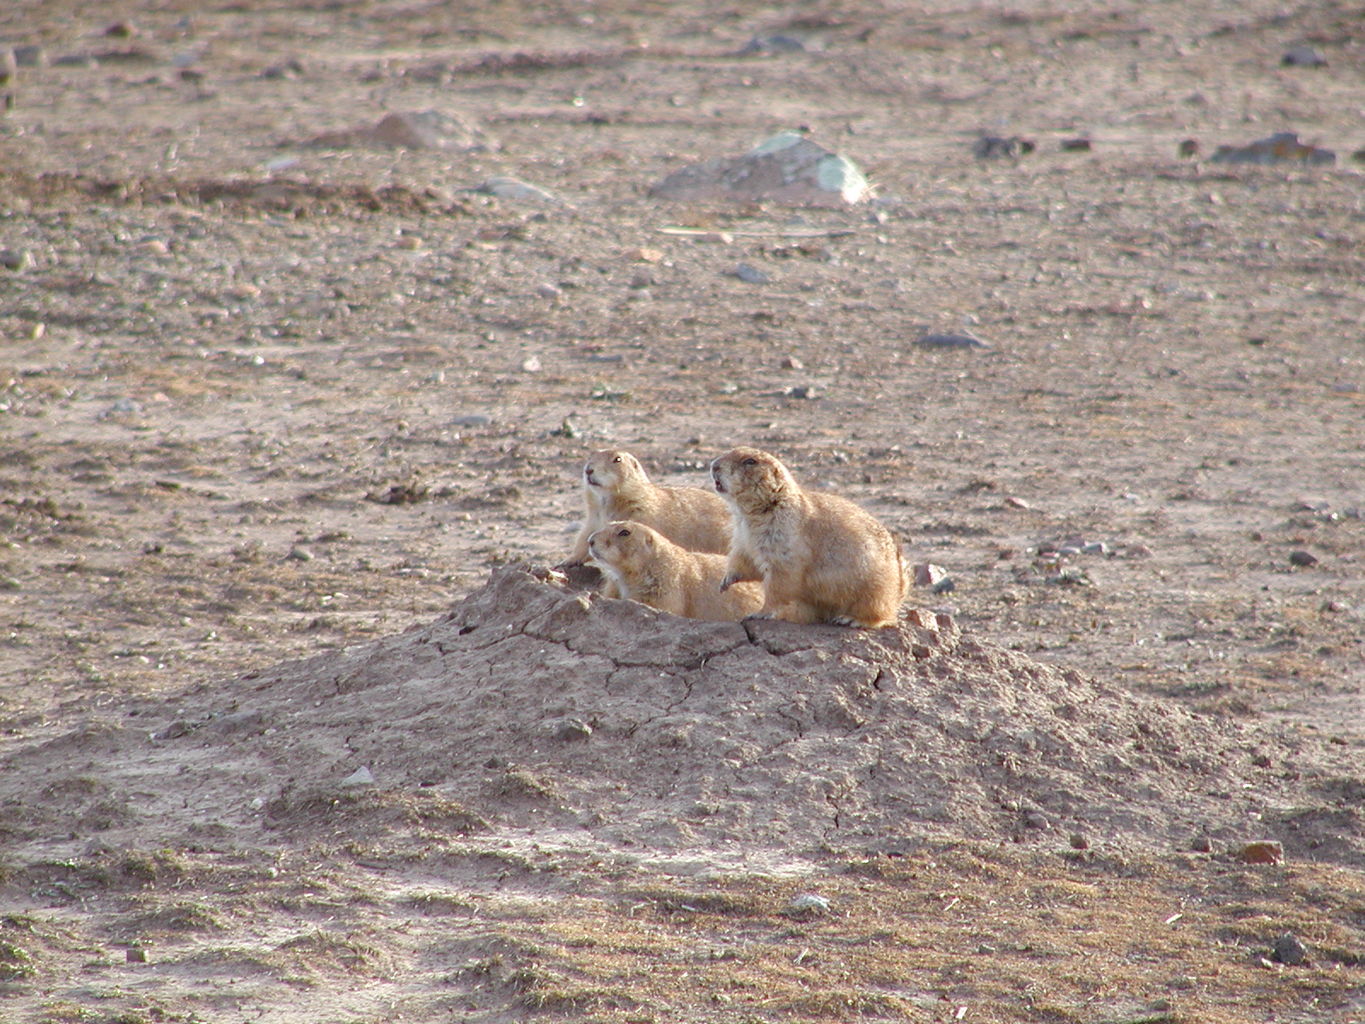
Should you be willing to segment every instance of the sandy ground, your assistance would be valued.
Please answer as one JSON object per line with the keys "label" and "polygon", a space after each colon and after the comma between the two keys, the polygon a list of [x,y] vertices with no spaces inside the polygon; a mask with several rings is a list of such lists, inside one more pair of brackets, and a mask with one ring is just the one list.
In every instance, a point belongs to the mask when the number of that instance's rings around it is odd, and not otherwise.
{"label": "sandy ground", "polygon": [[[0,42],[23,47],[0,139],[0,1017],[24,1021],[511,1020],[536,1012],[596,1020],[1358,1021],[1365,1018],[1365,756],[1365,211],[1361,197],[1362,11],[1348,4],[802,6],[785,8],[262,3],[85,5],[25,0],[0,9]],[[709,638],[506,569],[562,559],[582,511],[577,472],[593,448],[628,447],[660,482],[703,484],[706,461],[740,442],[777,452],[804,481],[857,499],[898,533],[911,560],[943,566],[953,589],[913,596],[952,627],[883,644],[821,628],[781,642],[738,626]],[[860,164],[876,187],[871,201],[845,209],[673,204],[647,194],[665,174],[796,126]],[[453,148],[392,148],[321,136],[428,109],[464,121]],[[1282,130],[1337,153],[1333,164],[1227,165],[1207,157]],[[496,197],[475,188],[501,174],[548,189],[559,201]],[[1019,158],[974,159],[983,132],[1034,142]],[[915,344],[928,331],[967,331],[990,347],[942,349]],[[1284,864],[1243,864],[1241,847],[1262,838],[1283,844]],[[544,741],[570,719],[597,722],[586,744]],[[552,630],[526,621],[519,608],[564,599]],[[1316,47],[1325,67],[1282,65],[1294,45]],[[1272,952],[1286,932],[1308,950],[1296,965]],[[741,50],[776,34],[803,48]],[[362,765],[374,784],[339,784]]]}

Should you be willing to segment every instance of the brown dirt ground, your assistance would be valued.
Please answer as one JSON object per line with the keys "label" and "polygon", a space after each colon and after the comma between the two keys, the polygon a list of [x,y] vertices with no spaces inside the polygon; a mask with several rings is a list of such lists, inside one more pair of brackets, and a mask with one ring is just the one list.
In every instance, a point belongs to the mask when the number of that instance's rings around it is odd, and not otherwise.
{"label": "brown dirt ground", "polygon": [[[0,1019],[23,1021],[501,1021],[538,1013],[581,1020],[1358,1021],[1365,1019],[1365,867],[1359,853],[1365,770],[1365,223],[1360,166],[1365,10],[1358,4],[824,4],[748,10],[721,4],[137,3],[20,0],[0,7],[0,41],[43,46],[50,66],[18,69],[14,108],[0,119],[0,243],[19,268],[0,272]],[[860,836],[837,824],[796,840],[785,817],[815,806],[781,788],[730,789],[703,824],[638,812],[646,761],[610,763],[610,717],[560,776],[528,736],[542,718],[579,709],[525,704],[548,672],[566,694],[593,675],[573,646],[513,652],[457,703],[444,676],[416,671],[411,645],[496,602],[490,571],[563,556],[581,507],[575,477],[588,449],[630,447],[663,482],[696,484],[707,459],[739,442],[774,450],[805,480],[853,496],[899,532],[912,559],[946,566],[956,589],[915,602],[948,611],[977,652],[973,699],[1023,715],[1002,733],[1030,769],[1001,782],[944,739],[942,777],[984,779],[941,816],[890,813],[894,793],[859,804]],[[669,206],[645,195],[663,174],[799,123],[858,162],[878,186],[874,203],[845,211]],[[303,139],[431,107],[465,116],[489,139],[477,152],[302,147]],[[1332,168],[1228,166],[1176,157],[1178,142],[1243,143],[1284,129],[1339,153]],[[950,722],[943,692],[855,636],[815,630],[789,656],[887,667],[924,721]],[[750,726],[724,725],[722,693],[688,739],[651,741],[668,770],[722,762]],[[820,711],[826,673],[808,670],[791,710],[809,744],[850,723]],[[1020,745],[1069,685],[1087,695],[1061,749]],[[350,692],[357,724],[306,690],[357,662],[377,688]],[[1123,717],[1172,725],[1147,758],[1102,748]],[[560,194],[567,206],[505,200],[466,190],[493,175],[514,175]],[[1171,737],[1196,740],[1219,782],[1183,791]],[[980,132],[1031,137],[1037,150],[1014,162],[971,158]],[[923,350],[920,333],[967,326],[990,350]],[[764,31],[801,36],[806,52],[735,56]],[[1286,864],[1240,864],[1240,841],[1283,840]],[[1209,853],[1153,815],[1166,802],[1173,821],[1211,822]],[[593,600],[579,629],[642,631]],[[442,653],[453,659],[510,611],[493,608]],[[1326,68],[1281,67],[1281,53],[1303,42],[1324,52]],[[1269,950],[1284,931],[1306,944],[1306,964],[1277,964]],[[1086,798],[1062,813],[1043,802],[1062,778]],[[1124,768],[1083,786],[1091,746]],[[374,765],[377,786],[337,789],[338,771]],[[1047,554],[1071,540],[1105,543],[1107,554]],[[829,900],[823,915],[787,910],[807,891]],[[732,276],[741,261],[770,275],[765,285]],[[406,692],[411,714],[376,710]],[[1035,803],[1049,827],[1019,827]]]}

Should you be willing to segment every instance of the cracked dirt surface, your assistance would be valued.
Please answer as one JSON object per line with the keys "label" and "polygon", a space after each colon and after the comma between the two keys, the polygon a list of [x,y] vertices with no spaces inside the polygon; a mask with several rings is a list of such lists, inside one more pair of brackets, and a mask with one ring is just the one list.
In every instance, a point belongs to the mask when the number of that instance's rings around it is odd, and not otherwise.
{"label": "cracked dirt surface", "polygon": [[[107,14],[61,0],[0,4],[0,39],[44,48],[46,66],[21,66],[0,132],[0,1019],[29,1021],[521,1019],[531,1011],[609,1021],[671,1020],[1358,1021],[1363,1017],[1361,815],[1365,753],[1365,424],[1360,130],[1361,12],[1349,4],[844,5],[799,11],[710,5],[130,2]],[[912,561],[944,565],[956,589],[911,600],[956,626],[890,636],[666,623],[502,568],[561,559],[581,511],[575,476],[589,449],[629,447],[661,483],[697,484],[706,460],[740,442],[774,450],[803,480],[856,498],[901,535]],[[689,207],[650,200],[647,187],[688,161],[735,153],[795,123],[860,163],[877,187],[875,202],[849,211]],[[399,110],[448,110],[478,132],[473,152],[304,145]],[[1235,167],[1176,157],[1186,137],[1208,152],[1287,128],[1339,154],[1333,167]],[[535,204],[467,190],[498,174],[555,190],[566,202]],[[1028,135],[1038,147],[1020,160],[972,160],[981,131]],[[917,337],[967,326],[990,349],[926,349]],[[1234,854],[1250,838],[1280,841],[1285,863],[1246,866]],[[800,37],[805,51],[740,52],[762,33]],[[1283,67],[1284,50],[1307,42],[1324,52],[1325,68]],[[807,890],[830,900],[828,915],[792,916],[787,902]],[[1308,948],[1299,966],[1270,958],[1284,931]],[[363,764],[375,785],[340,787]]]}

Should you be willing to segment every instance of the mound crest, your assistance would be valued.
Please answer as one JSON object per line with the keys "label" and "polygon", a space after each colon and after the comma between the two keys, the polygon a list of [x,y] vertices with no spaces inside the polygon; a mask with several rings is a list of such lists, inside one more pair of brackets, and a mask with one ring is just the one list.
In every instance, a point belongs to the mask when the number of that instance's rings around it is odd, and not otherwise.
{"label": "mound crest", "polygon": [[1361,860],[1359,811],[1328,795],[1350,775],[1316,776],[1295,766],[1296,751],[1325,739],[1207,719],[1068,671],[1056,670],[961,632],[947,617],[912,611],[895,629],[864,631],[763,621],[711,623],[676,618],[576,589],[548,571],[506,567],[439,621],[373,644],[284,665],[142,710],[143,723],[160,715],[155,733],[109,728],[85,736],[119,772],[144,772],[112,788],[162,792],[145,774],[164,774],[174,798],[143,810],[158,827],[210,813],[228,827],[268,830],[283,838],[302,830],[392,830],[445,821],[454,832],[511,827],[567,833],[585,829],[601,840],[666,848],[735,843],[781,846],[794,854],[834,846],[893,852],[928,836],[1064,841],[1078,831],[1094,844],[1184,849],[1196,835],[1226,842],[1278,838],[1290,855]]}

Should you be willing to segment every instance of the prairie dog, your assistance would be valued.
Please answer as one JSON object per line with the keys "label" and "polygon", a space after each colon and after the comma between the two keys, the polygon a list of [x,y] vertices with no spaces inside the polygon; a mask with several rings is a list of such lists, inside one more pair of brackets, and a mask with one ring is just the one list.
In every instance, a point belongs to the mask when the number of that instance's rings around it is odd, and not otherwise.
{"label": "prairie dog", "polygon": [[725,555],[686,550],[647,525],[634,521],[614,521],[593,533],[588,540],[589,556],[615,584],[621,596],[679,616],[716,621],[734,621],[759,611],[763,603],[762,590],[756,583],[737,583],[723,591],[720,585],[728,567]]}
{"label": "prairie dog", "polygon": [[723,554],[729,550],[731,519],[726,503],[711,491],[696,487],[666,487],[653,484],[637,459],[626,451],[601,449],[591,455],[583,469],[583,489],[587,510],[585,522],[564,565],[580,565],[587,559],[589,537],[612,521],[632,520],[649,526],[676,544],[689,550]]}
{"label": "prairie dog", "polygon": [[763,580],[765,597],[761,614],[799,623],[827,622],[870,628],[894,625],[908,590],[908,578],[899,544],[882,524],[855,503],[836,495],[803,490],[787,468],[773,455],[750,447],[738,447],[712,462],[714,486],[733,511],[733,539],[722,590],[745,580]]}

